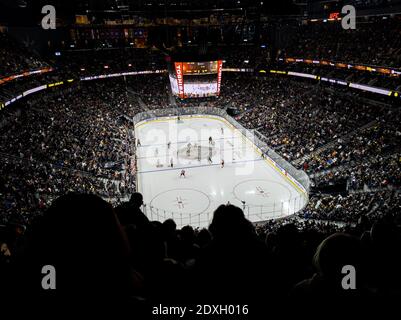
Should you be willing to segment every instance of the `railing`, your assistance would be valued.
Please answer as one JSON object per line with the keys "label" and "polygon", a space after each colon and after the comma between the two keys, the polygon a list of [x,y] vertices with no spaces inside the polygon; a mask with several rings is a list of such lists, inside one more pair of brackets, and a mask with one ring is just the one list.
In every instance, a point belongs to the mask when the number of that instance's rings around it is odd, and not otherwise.
{"label": "railing", "polygon": [[[266,205],[245,205],[241,207],[247,219],[253,222],[258,222],[270,220],[286,218],[303,209],[307,203],[307,197],[301,195],[288,201],[279,201]],[[204,228],[208,226],[212,220],[214,212],[210,211],[195,214],[182,212],[176,212],[163,209],[148,205],[144,205],[143,210],[144,212],[150,220],[164,221],[168,219],[173,219],[179,228],[187,225],[196,226],[194,227]]]}
{"label": "railing", "polygon": [[[249,130],[245,128],[222,109],[207,106],[205,107],[171,108],[153,110],[140,113],[133,118],[134,125],[138,125],[142,121],[163,117],[175,117],[173,118],[201,115],[216,116],[224,119],[236,129],[242,133],[243,137],[256,147],[266,160],[298,189],[300,196],[286,201],[274,202],[267,205],[260,206],[248,205],[243,206],[244,213],[249,220],[254,221],[262,221],[272,219],[283,218],[293,214],[303,209],[308,204],[308,196],[310,185],[310,181],[308,176],[304,171],[298,170],[270,148],[263,140],[263,137],[259,137]],[[179,226],[190,225],[200,227],[204,227],[209,224],[213,216],[213,212],[206,212],[194,214],[179,212],[173,212],[148,205],[143,208],[150,220],[156,220],[163,221],[167,219],[174,219]]]}

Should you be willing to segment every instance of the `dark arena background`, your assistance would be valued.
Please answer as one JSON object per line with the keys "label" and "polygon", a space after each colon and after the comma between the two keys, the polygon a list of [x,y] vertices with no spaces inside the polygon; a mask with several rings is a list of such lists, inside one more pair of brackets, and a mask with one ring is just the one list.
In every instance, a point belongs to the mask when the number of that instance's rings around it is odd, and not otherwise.
{"label": "dark arena background", "polygon": [[[389,305],[381,311],[399,305],[388,302],[401,297],[401,144],[401,0],[285,0],[277,1],[257,0],[69,0],[0,0],[0,277],[1,317],[8,308],[15,316],[31,303],[48,308],[62,302],[71,310],[87,309],[93,314],[107,308],[126,311],[132,319],[264,319],[287,316],[324,318],[337,313],[358,319],[386,301]],[[65,309],[56,309],[52,315],[58,318]]]}

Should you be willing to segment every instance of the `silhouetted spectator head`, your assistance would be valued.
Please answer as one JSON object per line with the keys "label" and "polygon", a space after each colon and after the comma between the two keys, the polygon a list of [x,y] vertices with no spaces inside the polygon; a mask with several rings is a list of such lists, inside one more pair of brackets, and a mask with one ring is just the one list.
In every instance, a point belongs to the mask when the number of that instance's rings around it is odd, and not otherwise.
{"label": "silhouetted spectator head", "polygon": [[175,234],[176,230],[176,224],[174,220],[172,219],[168,219],[163,222],[162,227],[164,235],[167,236],[167,237],[172,235]]}
{"label": "silhouetted spectator head", "polygon": [[300,238],[298,229],[297,228],[294,223],[291,223],[284,225],[279,228],[276,233],[276,240],[278,245],[282,248],[292,248],[299,245],[299,238]]}
{"label": "silhouetted spectator head", "polygon": [[195,240],[195,234],[194,229],[190,226],[184,226],[181,230],[180,232],[181,238],[184,242],[193,243]]}
{"label": "silhouetted spectator head", "polygon": [[132,194],[129,201],[130,205],[134,206],[138,208],[140,208],[143,204],[143,197],[141,193],[136,192]]}
{"label": "silhouetted spectator head", "polygon": [[371,239],[374,245],[380,247],[382,247],[387,246],[385,247],[393,246],[397,238],[396,226],[392,223],[388,221],[386,220],[388,219],[381,219],[373,224],[370,233]]}
{"label": "silhouetted spectator head", "polygon": [[274,232],[268,232],[265,237],[265,243],[268,249],[272,252],[274,248],[277,244],[277,234]]}
{"label": "silhouetted spectator head", "polygon": [[197,235],[197,241],[196,241],[198,245],[202,248],[208,245],[210,242],[212,238],[210,233],[209,230],[208,230],[204,228],[199,231]]}
{"label": "silhouetted spectator head", "polygon": [[336,233],[326,238],[318,247],[313,259],[314,265],[319,273],[323,278],[325,280],[339,287],[341,286],[341,279],[345,276],[342,273],[342,268],[347,265],[352,265],[356,270],[356,272],[360,274],[360,267],[362,263],[362,248],[359,239],[349,235],[341,233]]}
{"label": "silhouetted spectator head", "polygon": [[99,197],[94,195],[69,193],[55,200],[43,217],[39,219],[32,229],[31,239],[28,243],[26,259],[28,271],[30,275],[32,290],[41,291],[41,268],[45,265],[51,265],[55,267],[57,279],[57,287],[55,293],[58,295],[74,293],[77,297],[88,293],[92,295],[115,296],[127,294],[132,284],[128,265],[129,245],[111,205]]}
{"label": "silhouetted spectator head", "polygon": [[212,222],[209,227],[209,229],[214,238],[224,239],[223,238],[229,239],[246,237],[250,236],[254,234],[254,230],[253,226],[245,217],[243,211],[239,208],[233,205],[229,204],[230,205],[221,205],[215,210]]}
{"label": "silhouetted spectator head", "polygon": [[134,225],[138,228],[142,229],[148,227],[149,223],[149,219],[146,216],[141,210],[140,208],[143,204],[143,199],[142,194],[138,193],[133,193],[130,198],[129,202],[125,202],[115,208],[120,223],[124,226],[130,225]]}

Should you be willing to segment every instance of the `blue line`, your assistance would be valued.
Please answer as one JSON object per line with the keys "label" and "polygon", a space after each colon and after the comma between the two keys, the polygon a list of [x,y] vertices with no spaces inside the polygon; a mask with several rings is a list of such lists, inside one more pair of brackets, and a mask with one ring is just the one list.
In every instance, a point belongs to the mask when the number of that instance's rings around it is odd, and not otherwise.
{"label": "blue line", "polygon": [[[216,166],[220,166],[222,164],[220,163],[216,163],[216,164],[206,165],[202,165],[190,166],[173,168],[159,169],[146,171],[142,171],[136,172],[139,174],[154,173],[152,172],[168,171],[179,170],[191,168],[208,167]],[[262,159],[246,160],[233,162],[229,163],[236,164],[248,162],[253,162],[262,161],[266,159],[260,158]]]}

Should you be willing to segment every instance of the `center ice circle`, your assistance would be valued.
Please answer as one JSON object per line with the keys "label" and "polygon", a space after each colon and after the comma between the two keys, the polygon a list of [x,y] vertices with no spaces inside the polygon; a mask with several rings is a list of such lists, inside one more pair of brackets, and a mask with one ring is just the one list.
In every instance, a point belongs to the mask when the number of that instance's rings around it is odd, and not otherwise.
{"label": "center ice circle", "polygon": [[235,197],[240,201],[245,201],[247,205],[254,206],[267,206],[274,205],[274,203],[289,202],[291,199],[291,192],[289,188],[283,184],[276,181],[273,181],[261,179],[254,179],[252,180],[248,180],[238,183],[234,188],[233,192]]}
{"label": "center ice circle", "polygon": [[189,148],[186,146],[181,147],[178,151],[178,156],[182,159],[196,160],[197,159],[208,159],[209,155],[212,159],[217,153],[217,150],[215,146],[211,145],[194,145]]}
{"label": "center ice circle", "polygon": [[[164,213],[168,215],[165,216],[169,218],[172,213],[176,214],[191,215],[193,216],[198,215],[204,212],[209,208],[210,204],[210,200],[208,196],[204,193],[198,190],[194,189],[187,189],[181,188],[179,189],[173,189],[162,192],[157,195],[151,200],[150,205],[152,212],[156,212],[160,214],[159,215]],[[165,212],[163,212],[165,208],[170,208]]]}

